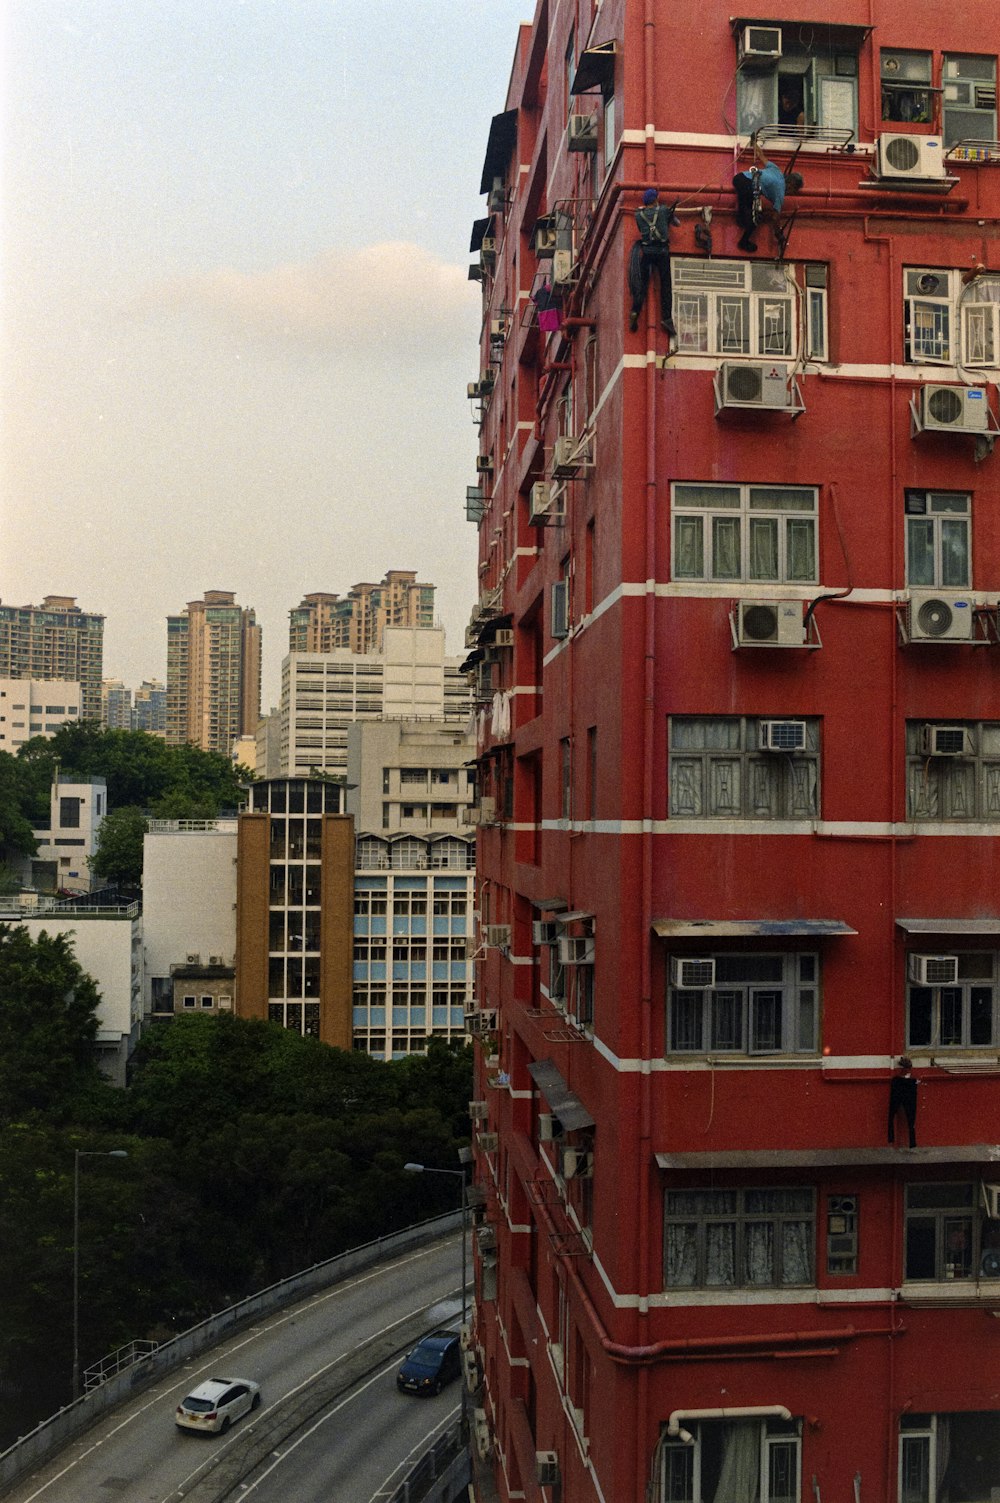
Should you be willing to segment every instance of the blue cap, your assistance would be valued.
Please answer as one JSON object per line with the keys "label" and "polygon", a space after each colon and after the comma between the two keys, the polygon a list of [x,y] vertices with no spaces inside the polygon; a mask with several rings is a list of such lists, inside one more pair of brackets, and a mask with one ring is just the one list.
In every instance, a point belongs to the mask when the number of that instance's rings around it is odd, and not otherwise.
{"label": "blue cap", "polygon": [[651,188],[645,190],[643,197],[643,205],[649,205],[657,201],[658,195],[657,189]]}

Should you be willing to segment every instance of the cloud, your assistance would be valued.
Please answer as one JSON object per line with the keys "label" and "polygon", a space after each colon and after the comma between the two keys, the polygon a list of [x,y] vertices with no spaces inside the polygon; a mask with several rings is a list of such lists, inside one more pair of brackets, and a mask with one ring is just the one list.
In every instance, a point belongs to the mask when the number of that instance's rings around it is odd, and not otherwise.
{"label": "cloud", "polygon": [[443,262],[421,247],[407,242],[387,242],[348,252],[329,251],[303,262],[285,264],[252,274],[228,268],[165,281],[147,288],[130,310],[137,313],[168,312],[223,327],[232,334],[354,353],[367,342],[390,343],[411,356],[438,359],[468,349],[480,308],[476,289],[468,281],[467,268]]}

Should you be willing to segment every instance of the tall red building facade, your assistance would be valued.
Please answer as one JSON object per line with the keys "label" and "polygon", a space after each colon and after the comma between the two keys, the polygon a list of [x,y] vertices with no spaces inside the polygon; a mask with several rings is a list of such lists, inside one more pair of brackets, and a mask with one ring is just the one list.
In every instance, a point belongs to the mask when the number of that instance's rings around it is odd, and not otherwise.
{"label": "tall red building facade", "polygon": [[[947,9],[929,0],[774,0],[763,15],[656,0],[542,0],[518,37],[506,106],[490,128],[473,249],[483,288],[478,479],[468,505],[480,532],[480,593],[468,636],[480,700],[480,932],[477,1091],[474,1424],[481,1497],[644,1503],[953,1502],[1000,1497],[1000,640],[1000,456],[993,453],[1000,365],[1000,175],[995,86],[1000,23],[992,0]],[[767,159],[804,179],[773,222],[738,226],[733,176],[753,166],[752,132]],[[667,282],[662,240],[635,250],[647,190],[673,215]]]}

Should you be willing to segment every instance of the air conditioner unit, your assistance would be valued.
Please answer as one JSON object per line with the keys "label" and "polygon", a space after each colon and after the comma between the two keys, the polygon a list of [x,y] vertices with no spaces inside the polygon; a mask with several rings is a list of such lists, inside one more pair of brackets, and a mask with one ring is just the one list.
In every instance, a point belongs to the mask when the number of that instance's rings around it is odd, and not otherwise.
{"label": "air conditioner unit", "polygon": [[496,1230],[494,1226],[487,1224],[476,1228],[476,1236],[477,1246],[480,1252],[495,1251],[497,1243]]}
{"label": "air conditioner unit", "polygon": [[488,1132],[486,1133],[480,1133],[477,1138],[477,1144],[479,1149],[482,1153],[489,1154],[496,1152],[498,1147],[498,1134],[494,1132]]}
{"label": "air conditioner unit", "polygon": [[920,420],[923,430],[983,433],[989,431],[989,409],[987,393],[984,388],[947,385],[927,385],[920,389]]}
{"label": "air conditioner unit", "polygon": [[487,925],[485,932],[485,943],[488,948],[509,948],[511,941],[511,925]]}
{"label": "air conditioner unit", "polygon": [[538,1119],[538,1134],[540,1142],[555,1142],[563,1135],[563,1126],[557,1115],[550,1113],[540,1113]]}
{"label": "air conditioner unit", "polygon": [[463,1374],[468,1392],[475,1393],[480,1385],[480,1379],[478,1359],[475,1350],[464,1350],[462,1356]]}
{"label": "air conditioner unit", "polygon": [[503,213],[506,207],[506,195],[503,177],[496,176],[493,180],[488,200],[488,208],[490,213]]}
{"label": "air conditioner unit", "polygon": [[564,1179],[589,1178],[593,1176],[593,1154],[580,1148],[566,1147],[561,1150],[560,1157],[560,1174]]}
{"label": "air conditioner unit", "polygon": [[201,963],[200,953],[188,953],[186,956],[186,963],[189,964],[197,965]]}
{"label": "air conditioner unit", "polygon": [[509,319],[506,315],[491,320],[490,327],[490,338],[493,340],[502,340],[506,339],[509,328]]}
{"label": "air conditioner unit", "polygon": [[564,514],[564,488],[554,486],[550,481],[540,481],[532,484],[529,496],[529,525],[544,525],[553,521],[562,521]]}
{"label": "air conditioner unit", "polygon": [[560,436],[555,441],[553,448],[552,471],[555,478],[570,478],[577,475],[586,462],[586,455],[579,439],[572,436]]}
{"label": "air conditioner unit", "polygon": [[908,599],[908,633],[910,642],[927,641],[935,642],[968,641],[973,638],[975,622],[975,603],[973,597],[946,593],[942,591],[910,591]]}
{"label": "air conditioner unit", "polygon": [[467,1031],[474,1036],[482,1037],[495,1031],[497,1016],[497,1009],[477,1009],[465,1014],[465,1020]]}
{"label": "air conditioner unit", "polygon": [[806,749],[806,722],[801,720],[779,720],[767,719],[759,721],[759,748],[764,751],[791,752]]}
{"label": "air conditioner unit", "polygon": [[596,114],[574,114],[569,116],[567,133],[568,137],[567,145],[570,152],[596,152],[598,142],[597,121]]}
{"label": "air conditioner unit", "polygon": [[971,740],[969,730],[963,726],[936,724],[928,724],[921,727],[919,754],[928,757],[951,756],[949,757],[966,757],[971,755]]}
{"label": "air conditioner unit", "polygon": [[502,649],[514,648],[514,633],[512,629],[498,629],[495,633],[493,639],[493,646]]}
{"label": "air conditioner unit", "polygon": [[789,368],[787,362],[755,363],[726,361],[720,366],[720,400],[723,407],[741,408],[784,409],[792,405],[792,391],[789,384]]}
{"label": "air conditioner unit", "polygon": [[782,58],[782,32],[780,27],[753,25],[745,25],[740,30],[738,46],[739,63],[770,63]]}
{"label": "air conditioner unit", "polygon": [[492,1443],[489,1425],[485,1409],[475,1408],[473,1412],[473,1432],[478,1456],[482,1460],[487,1460],[491,1454]]}
{"label": "air conditioner unit", "polygon": [[534,247],[536,256],[540,259],[551,256],[557,248],[557,235],[555,221],[550,219],[541,219],[536,225],[534,233]]}
{"label": "air conditioner unit", "polygon": [[210,955],[209,960],[209,964],[212,966],[222,966],[224,962],[222,955]]}
{"label": "air conditioner unit", "polygon": [[881,180],[931,180],[945,178],[946,172],[942,139],[938,137],[890,133],[882,133],[877,143],[876,174]]}
{"label": "air conditioner unit", "polygon": [[715,987],[715,959],[704,957],[686,957],[672,956],[670,962],[670,980],[673,987],[680,990],[698,990]]}
{"label": "air conditioner unit", "polygon": [[467,396],[469,400],[481,400],[483,395],[482,387],[480,381],[467,383]]}
{"label": "air conditioner unit", "polygon": [[554,251],[552,261],[552,281],[554,286],[567,286],[572,284],[575,277],[576,263],[573,249],[559,248]]}
{"label": "air conditioner unit", "polygon": [[593,964],[594,960],[594,940],[593,936],[577,937],[562,936],[557,941],[559,963],[566,966]]}
{"label": "air conditioner unit", "polygon": [[486,1120],[488,1115],[488,1103],[484,1100],[471,1100],[468,1105],[468,1113],[471,1120],[477,1122]]}
{"label": "air conditioner unit", "polygon": [[795,600],[779,601],[767,601],[743,599],[738,604],[737,637],[741,646],[761,645],[774,646],[802,646],[805,640],[803,624],[804,602]]}
{"label": "air conditioner unit", "polygon": [[492,455],[477,455],[476,466],[478,473],[491,473],[494,467]]}
{"label": "air conditioner unit", "polygon": [[495,265],[496,257],[496,241],[494,237],[484,237],[480,246],[481,264],[485,267],[491,267]]}
{"label": "air conditioner unit", "polygon": [[908,958],[908,974],[910,981],[922,986],[955,985],[958,979],[958,957],[953,955],[931,955],[911,953]]}
{"label": "air conditioner unit", "polygon": [[473,1334],[471,1325],[467,1324],[463,1324],[460,1328],[460,1347],[463,1352],[471,1350],[474,1348]]}
{"label": "air conditioner unit", "polygon": [[489,796],[482,796],[479,801],[478,812],[480,825],[491,825],[495,823],[496,817],[496,799]]}
{"label": "air conditioner unit", "polygon": [[557,1485],[560,1480],[559,1458],[555,1451],[536,1451],[535,1457],[536,1471],[536,1480],[540,1487],[549,1487]]}
{"label": "air conditioner unit", "polygon": [[559,937],[560,929],[557,921],[547,920],[533,920],[532,925],[532,941],[534,945],[551,945],[556,943]]}

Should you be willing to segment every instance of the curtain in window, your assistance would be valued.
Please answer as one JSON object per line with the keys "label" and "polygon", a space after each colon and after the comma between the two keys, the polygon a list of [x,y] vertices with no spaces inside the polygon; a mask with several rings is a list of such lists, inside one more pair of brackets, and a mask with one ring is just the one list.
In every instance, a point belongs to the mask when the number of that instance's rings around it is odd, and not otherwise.
{"label": "curtain in window", "polygon": [[744,1245],[745,1282],[749,1285],[765,1286],[774,1285],[774,1223],[761,1221],[748,1221],[745,1226]]}
{"label": "curtain in window", "polygon": [[788,520],[786,524],[786,574],[789,581],[813,581],[816,577],[815,537],[815,525],[812,519],[797,518]]}
{"label": "curtain in window", "polygon": [[941,1503],[945,1503],[948,1496],[942,1489],[951,1454],[950,1435],[951,1429],[949,1415],[941,1414],[936,1417],[936,1449],[935,1464],[937,1495]]}
{"label": "curtain in window", "polygon": [[668,1225],[667,1232],[666,1263],[666,1282],[668,1287],[694,1287],[697,1283],[697,1227],[693,1224]]}
{"label": "curtain in window", "polygon": [[942,518],[941,523],[942,585],[953,587],[963,587],[969,584],[968,535],[968,525],[965,520]]}
{"label": "curtain in window", "polygon": [[701,517],[678,516],[675,520],[674,543],[673,574],[675,578],[704,578],[703,523]]}
{"label": "curtain in window", "polygon": [[755,1421],[745,1421],[725,1426],[722,1465],[712,1503],[755,1503],[759,1498],[760,1460],[760,1424]]}
{"label": "curtain in window", "polygon": [[751,517],[749,523],[750,565],[750,579],[755,580],[778,580],[778,522],[776,518]]}
{"label": "curtain in window", "polygon": [[738,517],[723,516],[712,518],[712,579],[739,579],[741,574],[740,522]]}
{"label": "curtain in window", "polygon": [[782,1227],[782,1284],[809,1284],[812,1279],[812,1259],[811,1255],[812,1225],[808,1222],[785,1222]]}
{"label": "curtain in window", "polygon": [[735,1225],[731,1223],[710,1223],[706,1229],[706,1286],[734,1286],[736,1282],[735,1251]]}

